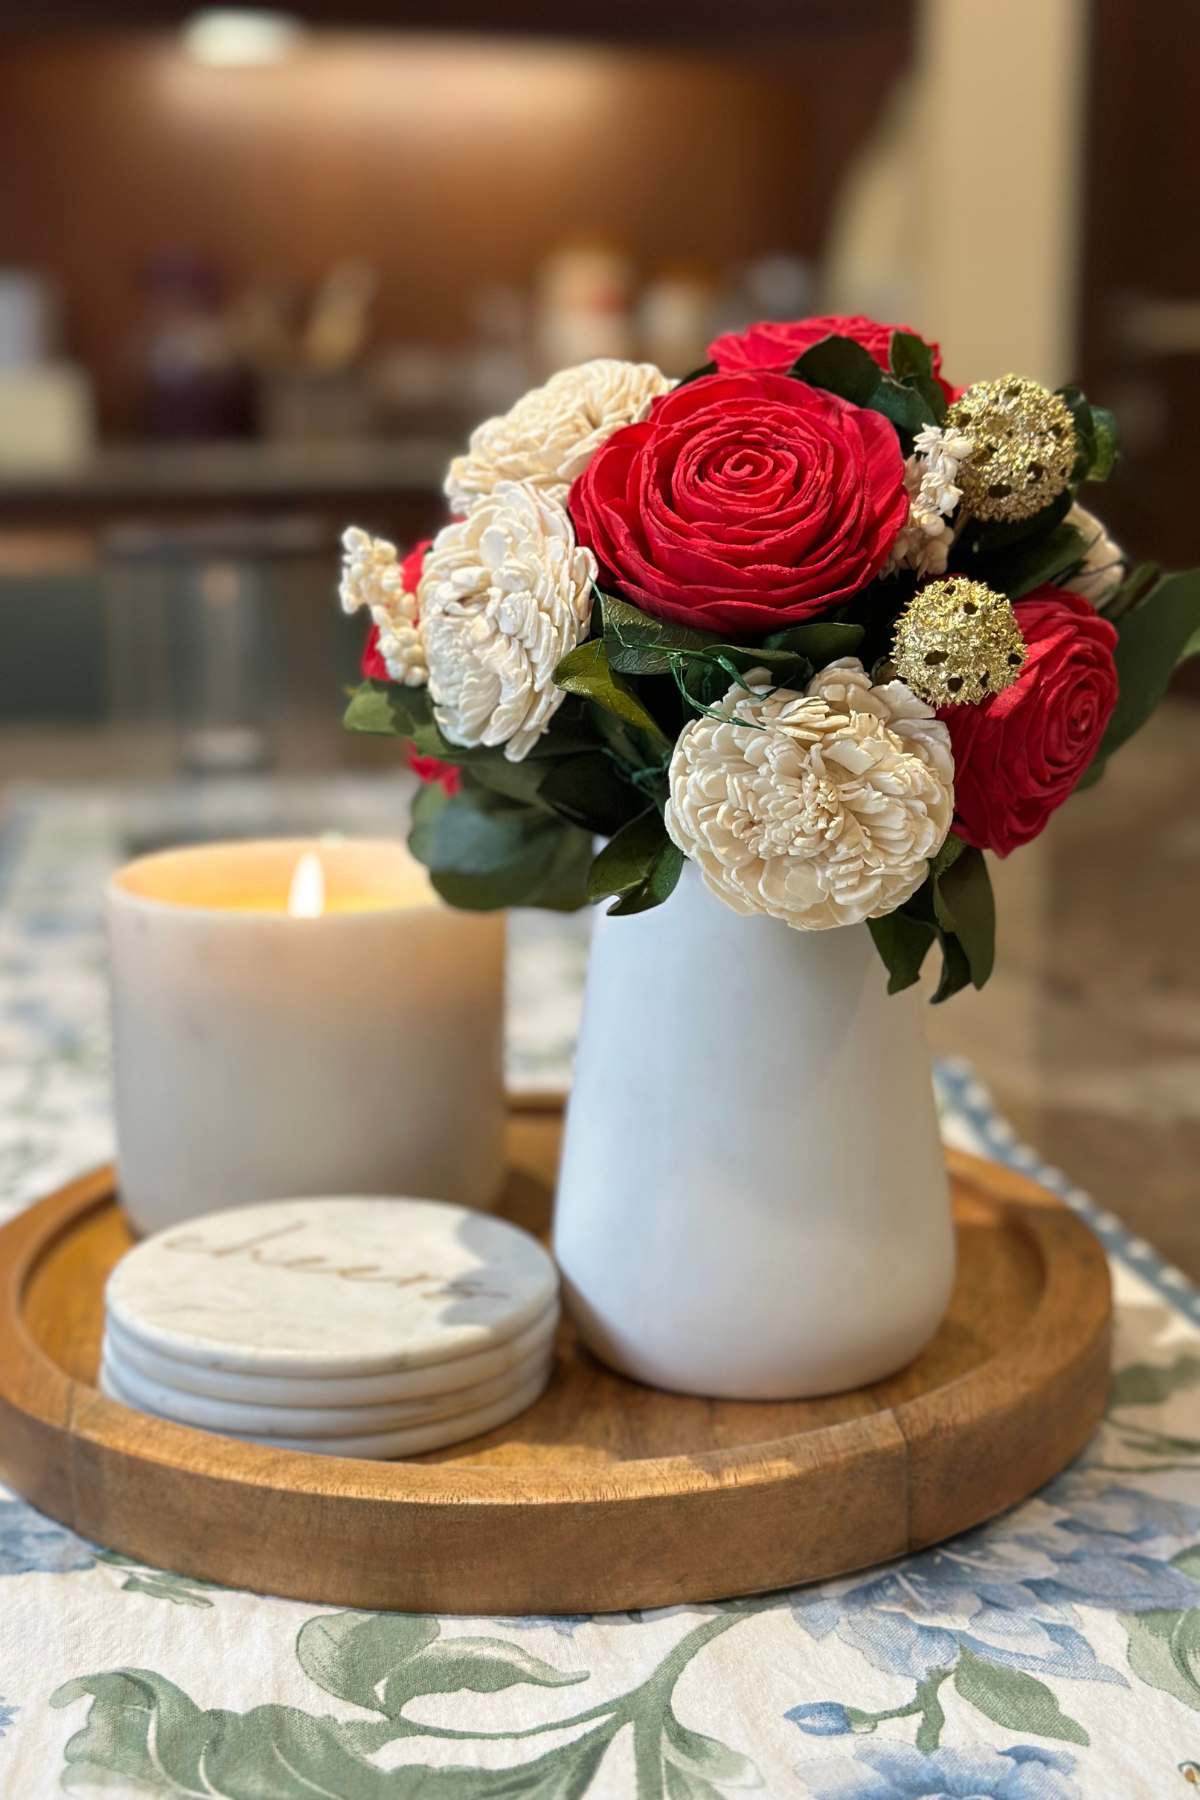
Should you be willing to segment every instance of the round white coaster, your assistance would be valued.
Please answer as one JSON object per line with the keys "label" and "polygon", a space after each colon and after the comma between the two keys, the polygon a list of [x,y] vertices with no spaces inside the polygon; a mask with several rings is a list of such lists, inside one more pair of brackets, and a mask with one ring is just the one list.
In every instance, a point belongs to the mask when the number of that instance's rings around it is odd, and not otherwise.
{"label": "round white coaster", "polygon": [[556,1296],[558,1277],[551,1259],[530,1234],[489,1215],[429,1200],[346,1197],[273,1201],[205,1216],[157,1234],[133,1249],[112,1271],[106,1289],[106,1311],[128,1335],[148,1348],[193,1364],[258,1375],[341,1378],[425,1366],[492,1349],[518,1335],[545,1312]]}
{"label": "round white coaster", "polygon": [[[394,1431],[357,1437],[283,1439],[228,1432],[219,1434],[242,1441],[260,1443],[272,1448],[298,1450],[317,1454],[378,1459],[413,1456],[482,1435],[513,1418],[533,1405],[547,1386],[553,1361],[549,1359],[531,1380],[505,1398],[475,1412]],[[134,1405],[109,1372],[101,1370],[100,1390],[119,1403]]]}
{"label": "round white coaster", "polygon": [[196,1396],[147,1379],[128,1366],[112,1344],[106,1347],[101,1371],[135,1406],[161,1416],[212,1431],[276,1439],[363,1437],[480,1411],[528,1384],[549,1362],[552,1352],[544,1343],[503,1375],[459,1390],[378,1405],[330,1407],[283,1407],[239,1403]]}
{"label": "round white coaster", "polygon": [[550,1347],[561,1311],[555,1300],[530,1326],[494,1349],[408,1370],[347,1377],[251,1375],[187,1362],[145,1347],[109,1316],[105,1329],[105,1351],[120,1368],[179,1392],[220,1400],[277,1407],[355,1407],[391,1404],[430,1395],[448,1394],[507,1373],[537,1349]]}

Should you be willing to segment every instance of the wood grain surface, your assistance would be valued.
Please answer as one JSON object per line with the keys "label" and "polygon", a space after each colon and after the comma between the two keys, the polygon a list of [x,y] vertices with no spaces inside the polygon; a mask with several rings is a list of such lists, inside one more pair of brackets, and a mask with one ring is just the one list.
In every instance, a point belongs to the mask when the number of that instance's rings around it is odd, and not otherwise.
{"label": "wood grain surface", "polygon": [[[964,1529],[1016,1502],[1052,1476],[1083,1445],[1102,1412],[1107,1388],[1111,1305],[1105,1254],[1085,1226],[1049,1195],[1015,1173],[952,1152],[949,1159],[959,1246],[959,1276],[946,1323],[923,1355],[886,1383],[829,1398],[792,1403],[709,1401],[648,1389],[606,1370],[562,1327],[552,1385],[531,1411],[484,1437],[404,1462],[366,1462],[253,1446],[144,1415],[104,1398],[94,1386],[103,1320],[103,1280],[133,1240],[104,1169],[41,1202],[0,1231],[0,1477],[43,1510],[94,1541],[156,1565],[237,1587],[351,1607],[458,1613],[588,1612],[696,1601],[793,1585],[882,1561]],[[536,1231],[546,1230],[561,1131],[557,1108],[531,1101],[510,1115],[505,1215]]]}

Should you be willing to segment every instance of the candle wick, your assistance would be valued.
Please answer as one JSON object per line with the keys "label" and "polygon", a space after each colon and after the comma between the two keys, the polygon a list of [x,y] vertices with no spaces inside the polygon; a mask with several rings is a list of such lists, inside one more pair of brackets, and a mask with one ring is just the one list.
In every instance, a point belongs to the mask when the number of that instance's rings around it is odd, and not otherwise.
{"label": "candle wick", "polygon": [[312,850],[301,855],[296,865],[290,885],[287,906],[288,915],[294,918],[320,918],[325,912],[325,880],[323,866],[319,855]]}

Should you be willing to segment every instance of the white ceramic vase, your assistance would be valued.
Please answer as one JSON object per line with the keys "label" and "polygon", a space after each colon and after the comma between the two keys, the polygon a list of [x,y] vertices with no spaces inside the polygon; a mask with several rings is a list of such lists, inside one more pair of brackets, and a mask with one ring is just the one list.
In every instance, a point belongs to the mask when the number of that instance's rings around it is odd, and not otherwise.
{"label": "white ceramic vase", "polygon": [[892,996],[866,925],[808,933],[767,918],[738,916],[707,889],[690,862],[668,903],[642,914],[597,922],[556,1204],[554,1245],[571,1311],[588,1346],[609,1365],[651,1385],[699,1395],[747,1399],[797,1398],[840,1391],[884,1378],[909,1362],[936,1332],[949,1300],[955,1269],[954,1239],[917,991]]}

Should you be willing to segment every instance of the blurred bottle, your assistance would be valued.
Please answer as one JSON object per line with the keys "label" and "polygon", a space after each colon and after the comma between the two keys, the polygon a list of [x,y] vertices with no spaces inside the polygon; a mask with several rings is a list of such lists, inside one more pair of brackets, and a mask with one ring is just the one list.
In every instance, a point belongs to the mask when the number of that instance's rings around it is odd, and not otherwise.
{"label": "blurred bottle", "polygon": [[259,288],[252,306],[244,299],[239,310],[251,332],[247,350],[259,376],[259,423],[264,437],[292,442],[354,440],[370,435],[377,423],[378,404],[365,356],[371,333],[371,311],[379,283],[376,272],[367,262],[355,259],[333,265],[318,286],[303,320],[293,298],[277,290],[273,306],[268,289]]}
{"label": "blurred bottle", "polygon": [[775,253],[751,260],[730,273],[716,302],[711,319],[712,335],[744,330],[751,324],[762,321],[788,321],[807,317],[813,312],[815,297],[815,277],[812,262],[793,253]]}
{"label": "blurred bottle", "polygon": [[476,334],[465,363],[463,399],[470,423],[505,411],[531,387],[533,380],[529,350],[529,307],[525,294],[515,285],[499,282],[486,284],[475,293],[470,311]]}
{"label": "blurred bottle", "polygon": [[189,250],[169,248],[154,254],[145,270],[145,316],[139,353],[144,419],[151,436],[163,439],[200,439],[249,436],[254,430],[254,387],[252,374],[242,356],[233,327],[218,305],[219,282],[212,266]]}
{"label": "blurred bottle", "polygon": [[56,354],[59,310],[53,287],[31,270],[0,267],[0,469],[12,474],[64,473],[86,458],[94,442],[94,407],[91,382],[84,368]]}
{"label": "blurred bottle", "polygon": [[634,275],[629,259],[618,247],[598,241],[573,241],[550,251],[538,272],[536,300],[535,356],[541,376],[598,357],[629,358],[635,349],[631,305]]}
{"label": "blurred bottle", "polygon": [[712,283],[705,275],[693,269],[681,268],[660,272],[643,289],[637,309],[639,353],[671,376],[683,376],[706,362],[713,303]]}

